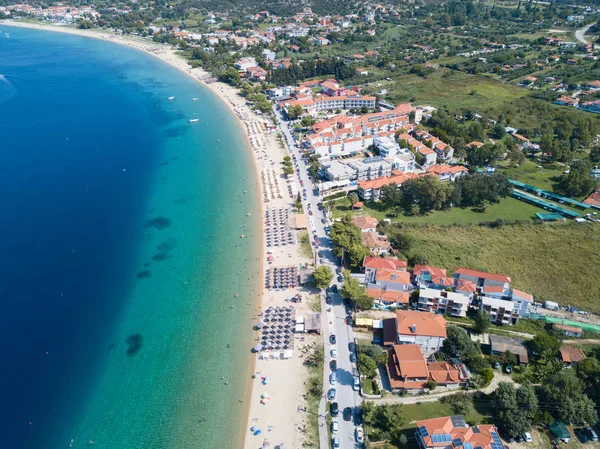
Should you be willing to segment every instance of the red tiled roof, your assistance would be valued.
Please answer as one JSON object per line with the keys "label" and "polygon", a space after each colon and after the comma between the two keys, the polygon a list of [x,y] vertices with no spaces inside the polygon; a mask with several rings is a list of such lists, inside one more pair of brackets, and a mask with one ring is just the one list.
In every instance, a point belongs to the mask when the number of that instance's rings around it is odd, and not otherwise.
{"label": "red tiled roof", "polygon": [[566,347],[561,347],[560,352],[562,360],[566,363],[574,363],[579,362],[585,359],[586,357],[582,350],[580,348]]}
{"label": "red tiled roof", "polygon": [[566,332],[568,332],[581,335],[583,331],[582,330],[582,329],[577,327],[559,324],[554,324],[554,327]]}
{"label": "red tiled roof", "polygon": [[442,268],[433,267],[425,265],[422,265],[416,264],[413,269],[413,274],[416,276],[423,274],[425,272],[429,273],[432,276],[443,277],[447,275],[446,269]]}
{"label": "red tiled roof", "polygon": [[510,283],[511,282],[511,278],[507,276],[499,275],[471,269],[463,268],[458,268],[455,270],[455,274],[463,275],[491,280]]}
{"label": "red tiled roof", "polygon": [[513,296],[515,295],[521,298],[531,301],[533,301],[533,296],[530,294],[523,291],[517,289],[513,289]]}

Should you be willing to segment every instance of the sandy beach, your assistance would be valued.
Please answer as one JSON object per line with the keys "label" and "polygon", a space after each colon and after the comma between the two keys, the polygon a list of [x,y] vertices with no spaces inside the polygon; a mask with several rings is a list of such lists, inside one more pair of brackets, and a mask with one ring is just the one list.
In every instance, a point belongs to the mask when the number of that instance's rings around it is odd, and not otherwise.
{"label": "sandy beach", "polygon": [[[2,21],[0,25],[30,28],[72,34],[110,41],[146,52],[177,68],[209,89],[221,99],[234,114],[245,132],[248,145],[252,152],[257,179],[263,192],[263,200],[255,213],[261,214],[261,275],[255,319],[253,324],[262,321],[263,311],[270,306],[289,306],[287,299],[302,292],[303,302],[294,304],[296,317],[310,313],[307,292],[294,288],[278,291],[264,289],[265,272],[268,268],[297,266],[312,262],[300,257],[297,234],[295,244],[268,248],[270,261],[267,265],[267,250],[265,236],[265,211],[292,210],[294,200],[290,183],[295,182],[284,178],[281,162],[286,154],[277,132],[269,119],[254,112],[234,87],[212,80],[210,74],[200,68],[191,68],[187,61],[177,54],[177,50],[169,45],[158,44],[140,37],[114,34],[100,30],[82,30],[50,23],[44,24]],[[265,442],[276,448],[283,444],[288,448],[301,447],[304,436],[302,430],[306,417],[304,412],[299,411],[307,404],[304,399],[306,374],[302,356],[316,341],[315,337],[301,336],[294,336],[294,356],[286,360],[254,357],[254,366],[248,367],[248,375],[254,374],[251,389],[244,400],[247,411],[247,423],[242,429],[244,440],[244,449],[260,449]],[[248,343],[248,351],[258,342],[258,331],[255,340]],[[254,425],[262,431],[254,436],[250,429]],[[269,401],[260,401],[265,394],[269,397]]]}

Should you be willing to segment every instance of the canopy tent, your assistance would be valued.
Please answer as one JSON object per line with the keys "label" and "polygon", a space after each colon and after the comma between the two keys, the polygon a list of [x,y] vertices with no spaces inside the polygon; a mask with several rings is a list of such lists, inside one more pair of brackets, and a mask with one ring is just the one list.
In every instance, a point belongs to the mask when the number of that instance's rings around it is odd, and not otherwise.
{"label": "canopy tent", "polygon": [[549,427],[550,431],[558,438],[563,441],[568,442],[571,436],[565,424],[561,422],[557,421],[554,421]]}

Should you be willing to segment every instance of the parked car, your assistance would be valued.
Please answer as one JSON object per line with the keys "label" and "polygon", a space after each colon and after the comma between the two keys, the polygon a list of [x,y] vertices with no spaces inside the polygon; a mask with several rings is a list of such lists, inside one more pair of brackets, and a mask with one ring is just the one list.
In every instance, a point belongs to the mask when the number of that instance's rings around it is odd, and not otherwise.
{"label": "parked car", "polygon": [[336,385],[337,381],[337,376],[335,371],[333,371],[330,376],[330,384],[332,385]]}
{"label": "parked car", "polygon": [[334,433],[338,433],[339,431],[339,425],[338,421],[332,421],[331,426],[331,432]]}
{"label": "parked car", "polygon": [[363,443],[364,441],[364,433],[362,428],[361,427],[357,427],[355,432],[356,434],[356,441],[359,443]]}
{"label": "parked car", "polygon": [[334,359],[330,361],[330,367],[331,371],[336,371],[337,369],[337,361]]}
{"label": "parked car", "polygon": [[349,347],[349,351],[351,352],[355,352],[356,350],[356,344],[353,342],[349,342],[348,347]]}
{"label": "parked car", "polygon": [[337,282],[343,282],[344,279],[343,276],[339,275],[341,276],[338,276],[337,280],[339,281]]}
{"label": "parked car", "polygon": [[352,417],[352,408],[350,407],[345,407],[343,411],[343,419],[346,421],[351,421]]}
{"label": "parked car", "polygon": [[338,416],[339,411],[338,404],[337,402],[333,402],[331,403],[330,404],[330,413],[332,417],[334,417]]}
{"label": "parked car", "polygon": [[597,432],[590,426],[586,426],[585,429],[587,432],[590,440],[597,442],[599,439]]}
{"label": "parked car", "polygon": [[577,428],[573,430],[578,440],[583,444],[589,443],[588,442],[589,440],[586,433],[583,428]]}
{"label": "parked car", "polygon": [[331,289],[333,292],[334,293],[338,293],[338,287],[335,283],[331,288]]}
{"label": "parked car", "polygon": [[350,362],[352,363],[356,363],[357,357],[355,353],[351,353],[350,356]]}
{"label": "parked car", "polygon": [[525,441],[529,443],[533,441],[530,432],[525,432],[524,437],[523,437]]}
{"label": "parked car", "polygon": [[336,344],[336,338],[335,334],[331,334],[329,338],[330,339],[330,343],[332,344]]}
{"label": "parked car", "polygon": [[362,423],[362,409],[359,407],[355,408],[354,423],[356,426],[360,426]]}
{"label": "parked car", "polygon": [[497,370],[499,370],[501,366],[499,362],[494,362],[493,364],[493,368]]}
{"label": "parked car", "polygon": [[353,379],[353,390],[358,391],[360,390],[360,380],[358,376],[354,376]]}
{"label": "parked car", "polygon": [[340,442],[339,437],[334,437],[332,440],[332,447],[335,449],[339,448],[340,446]]}
{"label": "parked car", "polygon": [[336,389],[334,388],[330,388],[332,389],[329,389],[327,396],[329,400],[334,400],[336,396]]}
{"label": "parked car", "polygon": [[508,375],[509,374],[512,372],[512,368],[513,368],[511,364],[507,364],[505,367],[505,371]]}

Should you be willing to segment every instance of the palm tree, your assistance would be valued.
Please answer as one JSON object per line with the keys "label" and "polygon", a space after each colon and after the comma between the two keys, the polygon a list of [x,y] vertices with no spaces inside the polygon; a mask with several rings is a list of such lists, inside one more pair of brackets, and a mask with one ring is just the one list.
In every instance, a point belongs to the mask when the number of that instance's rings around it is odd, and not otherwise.
{"label": "palm tree", "polygon": [[348,194],[348,198],[351,206],[358,202],[359,198],[356,192],[352,192]]}

